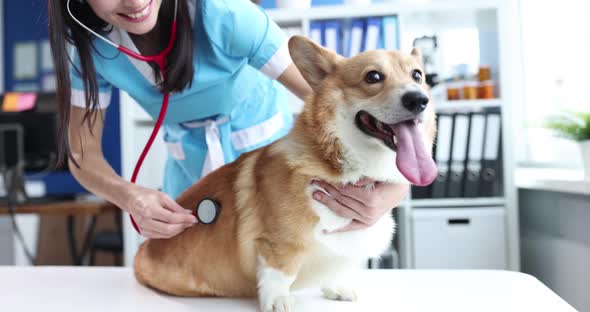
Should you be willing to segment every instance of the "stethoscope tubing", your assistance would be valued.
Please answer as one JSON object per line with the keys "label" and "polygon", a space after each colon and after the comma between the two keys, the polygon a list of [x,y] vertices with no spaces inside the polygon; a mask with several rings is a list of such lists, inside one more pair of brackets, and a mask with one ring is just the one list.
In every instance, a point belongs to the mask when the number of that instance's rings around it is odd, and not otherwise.
{"label": "stethoscope tubing", "polygon": [[[135,52],[121,45],[116,44],[110,40],[97,33],[85,25],[72,14],[70,7],[70,0],[68,0],[66,4],[67,10],[70,16],[76,23],[95,36],[110,45],[114,47],[123,53],[131,57],[143,61],[150,62],[155,62],[159,68],[164,81],[166,78],[166,57],[171,51],[174,45],[177,27],[177,20],[178,0],[175,0],[174,18],[171,27],[171,34],[169,42],[166,48],[157,55],[145,56]],[[163,96],[162,106],[157,119],[156,123],[148,140],[138,159],[131,178],[131,183],[136,183],[137,177],[144,160],[151,147],[164,120],[168,107],[170,94],[167,91]],[[141,233],[132,215],[130,213],[130,217],[132,224],[137,232],[141,234]]]}

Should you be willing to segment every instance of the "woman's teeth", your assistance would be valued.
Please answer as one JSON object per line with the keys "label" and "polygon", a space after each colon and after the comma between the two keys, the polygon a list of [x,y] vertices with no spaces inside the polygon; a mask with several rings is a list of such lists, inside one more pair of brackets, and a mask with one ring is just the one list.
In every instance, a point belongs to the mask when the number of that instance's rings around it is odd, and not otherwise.
{"label": "woman's teeth", "polygon": [[130,14],[126,14],[127,17],[134,19],[138,19],[147,15],[149,11],[149,5],[147,5],[143,10],[137,13]]}

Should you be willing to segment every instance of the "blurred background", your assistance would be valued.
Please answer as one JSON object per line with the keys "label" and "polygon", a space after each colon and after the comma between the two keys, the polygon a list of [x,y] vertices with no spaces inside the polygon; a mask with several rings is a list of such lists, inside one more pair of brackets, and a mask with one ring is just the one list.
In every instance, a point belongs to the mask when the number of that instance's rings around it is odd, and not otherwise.
{"label": "blurred background", "polygon": [[[257,2],[288,36],[304,35],[346,57],[374,49],[411,51],[412,47],[420,47],[438,119],[438,135],[433,154],[440,171],[437,181],[427,187],[413,187],[410,195],[393,212],[398,224],[397,233],[388,251],[380,259],[371,259],[366,266],[372,268],[417,269],[484,269],[520,271],[534,275],[580,311],[590,311],[590,268],[590,205],[590,93],[586,90],[590,68],[590,46],[586,42],[590,25],[584,1],[482,0],[265,0]],[[48,39],[47,0],[0,0],[0,265],[92,265],[115,266],[129,265],[141,240],[119,209],[86,192],[73,178],[66,168],[56,168],[56,131],[55,78]],[[117,172],[128,179],[154,123],[125,92],[114,92],[107,114],[103,145],[106,157]],[[160,137],[148,157],[138,180],[140,184],[157,189],[161,187],[166,148]],[[295,115],[300,112],[302,103],[291,94],[289,101]]]}

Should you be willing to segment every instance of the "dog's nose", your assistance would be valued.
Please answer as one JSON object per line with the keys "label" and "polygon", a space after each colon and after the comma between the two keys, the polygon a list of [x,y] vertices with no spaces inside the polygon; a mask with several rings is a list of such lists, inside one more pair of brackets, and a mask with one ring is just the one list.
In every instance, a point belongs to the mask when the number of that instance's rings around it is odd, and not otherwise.
{"label": "dog's nose", "polygon": [[425,110],[429,100],[427,96],[424,93],[416,91],[412,91],[410,92],[406,92],[402,97],[402,105],[407,109],[413,113],[417,114]]}

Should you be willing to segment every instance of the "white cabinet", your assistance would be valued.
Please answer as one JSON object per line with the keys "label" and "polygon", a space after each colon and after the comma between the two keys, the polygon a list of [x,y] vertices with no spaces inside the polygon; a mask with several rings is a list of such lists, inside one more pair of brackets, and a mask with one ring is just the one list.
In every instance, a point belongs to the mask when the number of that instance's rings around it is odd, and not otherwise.
{"label": "white cabinet", "polygon": [[504,207],[492,207],[486,208],[477,207],[473,208],[434,208],[414,209],[412,215],[414,247],[414,268],[419,269],[508,269],[506,249],[506,242],[505,212]]}

